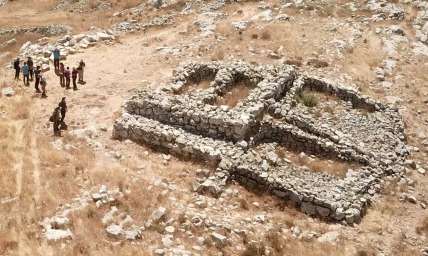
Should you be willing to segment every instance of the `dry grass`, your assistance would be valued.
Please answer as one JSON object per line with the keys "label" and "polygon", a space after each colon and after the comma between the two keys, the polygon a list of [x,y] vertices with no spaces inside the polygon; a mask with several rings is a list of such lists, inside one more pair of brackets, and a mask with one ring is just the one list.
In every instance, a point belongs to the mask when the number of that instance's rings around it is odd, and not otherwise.
{"label": "dry grass", "polygon": [[296,98],[297,101],[303,104],[308,107],[315,107],[318,103],[318,99],[316,95],[311,91],[307,89],[304,89]]}
{"label": "dry grass", "polygon": [[252,89],[256,87],[252,85],[248,85],[242,82],[239,83],[233,86],[228,92],[226,92],[224,96],[218,96],[216,100],[215,104],[219,106],[222,105],[226,105],[232,108],[236,106],[237,104],[248,96],[251,90]]}
{"label": "dry grass", "polygon": [[422,235],[428,236],[428,217],[424,217],[422,220],[422,221],[416,228],[416,230],[415,228],[417,234]]}
{"label": "dry grass", "polygon": [[209,88],[210,86],[211,81],[207,80],[203,80],[205,81],[202,81],[197,84],[188,84],[183,88],[182,93],[184,94],[190,91],[198,90],[199,89],[204,90]]}
{"label": "dry grass", "polygon": [[286,158],[292,161],[292,165],[299,167],[304,166],[308,167],[312,171],[317,172],[328,173],[335,176],[339,178],[345,178],[346,174],[349,169],[356,170],[360,169],[360,165],[356,163],[347,162],[336,160],[325,159],[319,158],[312,158],[305,155],[304,156],[296,154],[281,147],[278,147],[276,151],[277,155],[282,158]]}

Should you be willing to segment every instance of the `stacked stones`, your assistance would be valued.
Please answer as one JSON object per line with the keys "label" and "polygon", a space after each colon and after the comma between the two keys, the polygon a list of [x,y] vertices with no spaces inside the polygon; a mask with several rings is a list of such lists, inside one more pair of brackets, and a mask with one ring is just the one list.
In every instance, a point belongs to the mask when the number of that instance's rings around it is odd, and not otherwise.
{"label": "stacked stones", "polygon": [[111,28],[115,30],[116,31],[122,31],[126,32],[145,29],[148,28],[158,26],[170,25],[173,24],[175,19],[176,15],[165,14],[165,15],[160,16],[153,19],[149,21],[144,23],[140,22],[137,21],[139,20],[132,20],[129,22],[123,22],[116,24]]}
{"label": "stacked stones", "polygon": [[[344,221],[350,224],[359,222],[365,210],[366,205],[381,188],[383,182],[381,178],[384,174],[400,176],[404,170],[403,164],[407,151],[403,142],[403,123],[397,111],[356,92],[320,79],[306,76],[299,77],[291,66],[253,66],[243,62],[224,64],[220,62],[188,63],[174,73],[171,84],[167,85],[167,90],[154,92],[142,90],[125,104],[127,112],[117,120],[114,127],[113,136],[118,139],[129,139],[182,156],[195,158],[217,166],[216,177],[223,183],[228,179],[234,179],[249,187],[260,187],[294,204],[297,208],[306,213],[337,221]],[[340,179],[329,174],[313,172],[306,167],[296,168],[278,158],[273,149],[267,150],[259,150],[267,146],[266,142],[309,153],[318,156],[361,163],[362,167],[356,171],[348,171],[346,178]],[[305,88],[334,95],[343,101],[349,109],[348,116],[338,124],[321,117],[311,116],[295,99]],[[240,82],[256,86],[249,93],[248,97],[240,102],[232,110],[227,106],[215,106],[215,99],[226,93],[231,87]],[[212,80],[208,89],[204,90],[199,89],[180,95],[185,87],[205,80]],[[358,108],[364,109],[369,112],[366,117]],[[275,121],[264,113],[276,117]],[[363,124],[355,124],[354,119]]]}
{"label": "stacked stones", "polygon": [[35,64],[37,65],[41,65],[43,71],[49,70],[49,61],[52,60],[53,62],[53,57],[52,53],[56,48],[60,50],[60,60],[65,60],[69,54],[74,54],[78,51],[82,50],[95,45],[100,42],[108,43],[112,43],[115,39],[112,31],[108,30],[101,32],[97,32],[91,35],[85,34],[70,35],[66,35],[52,44],[49,43],[49,39],[50,38],[46,37],[39,39],[33,44],[29,41],[20,48],[20,52],[19,56],[21,59],[25,59],[28,57],[32,57]]}
{"label": "stacked stones", "polygon": [[38,33],[50,36],[56,35],[64,33],[67,33],[73,30],[73,28],[69,26],[65,25],[47,25],[45,26],[39,26],[20,28],[22,27],[6,28],[0,28],[0,35],[14,35],[19,34],[34,33]]}

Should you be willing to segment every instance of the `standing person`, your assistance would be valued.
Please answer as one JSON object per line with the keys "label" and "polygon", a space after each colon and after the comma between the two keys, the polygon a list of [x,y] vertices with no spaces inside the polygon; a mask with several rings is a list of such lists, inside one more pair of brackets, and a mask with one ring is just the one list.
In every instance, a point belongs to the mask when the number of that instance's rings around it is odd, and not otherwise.
{"label": "standing person", "polygon": [[66,103],[66,97],[63,97],[60,103],[59,102],[59,107],[61,107],[61,123],[63,123],[65,118],[66,113],[68,110]]}
{"label": "standing person", "polygon": [[20,58],[17,58],[13,63],[13,64],[15,71],[15,80],[19,80],[20,66]]}
{"label": "standing person", "polygon": [[54,53],[53,51],[54,59],[54,66],[55,70],[59,69],[60,52],[58,49],[59,48],[55,48]]}
{"label": "standing person", "polygon": [[52,115],[52,121],[55,123],[53,124],[54,134],[56,136],[61,136],[60,126],[61,122],[60,111],[61,108],[59,106],[57,107],[56,107]]}
{"label": "standing person", "polygon": [[21,68],[22,70],[23,75],[23,79],[24,85],[30,84],[29,83],[29,69],[26,62],[25,61]]}
{"label": "standing person", "polygon": [[77,90],[77,86],[76,82],[78,71],[77,72],[76,68],[73,67],[72,73],[73,85],[73,90]]}
{"label": "standing person", "polygon": [[60,79],[60,83],[61,87],[65,87],[65,81],[64,76],[65,68],[63,63],[60,63],[59,73]]}
{"label": "standing person", "polygon": [[41,74],[40,66],[37,66],[34,72],[35,78],[35,88],[37,93],[40,93],[41,92],[38,86],[39,86]]}
{"label": "standing person", "polygon": [[82,59],[79,63],[78,69],[79,81],[79,82],[83,82],[83,77],[85,66],[85,61],[84,63]]}
{"label": "standing person", "polygon": [[40,76],[41,78],[40,77],[40,82],[42,89],[42,98],[46,98],[47,97],[46,93],[46,89],[47,83],[46,78],[42,76]]}
{"label": "standing person", "polygon": [[70,76],[71,74],[69,68],[68,66],[64,72],[64,74],[66,81],[66,89],[70,89]]}
{"label": "standing person", "polygon": [[29,69],[29,73],[31,81],[33,81],[34,67],[34,63],[31,57],[28,57],[27,64]]}

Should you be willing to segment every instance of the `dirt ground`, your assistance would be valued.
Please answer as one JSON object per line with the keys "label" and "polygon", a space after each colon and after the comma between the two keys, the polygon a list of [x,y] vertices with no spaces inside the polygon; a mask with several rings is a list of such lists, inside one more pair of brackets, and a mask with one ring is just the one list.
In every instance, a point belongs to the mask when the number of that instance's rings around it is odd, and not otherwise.
{"label": "dirt ground", "polygon": [[[405,121],[407,141],[411,147],[419,147],[409,156],[419,165],[426,168],[426,154],[420,133],[428,134],[425,101],[428,94],[426,69],[428,56],[411,57],[409,44],[400,44],[402,57],[388,57],[382,50],[383,42],[372,30],[376,27],[382,27],[390,24],[374,24],[361,28],[362,35],[352,49],[344,52],[344,58],[337,58],[332,54],[335,50],[328,42],[334,38],[345,37],[349,31],[347,26],[336,25],[336,20],[292,9],[286,11],[294,18],[289,22],[277,24],[256,21],[240,35],[228,25],[233,21],[248,19],[260,12],[255,2],[225,6],[219,10],[228,14],[225,19],[219,19],[215,34],[226,39],[216,41],[213,36],[201,38],[195,21],[205,19],[206,15],[197,13],[177,18],[173,25],[120,35],[116,43],[112,45],[101,44],[66,57],[65,66],[74,67],[82,58],[86,64],[84,76],[85,84],[78,84],[78,91],[66,90],[59,85],[59,77],[51,70],[44,74],[47,79],[47,98],[42,98],[34,90],[33,83],[27,87],[20,81],[13,81],[13,69],[2,68],[0,72],[0,87],[12,87],[17,94],[11,98],[0,97],[1,161],[5,164],[1,169],[3,191],[0,196],[0,255],[150,255],[154,248],[162,247],[160,230],[147,230],[141,242],[116,242],[107,238],[99,217],[89,217],[88,209],[71,214],[73,239],[54,243],[44,240],[39,222],[86,192],[94,193],[103,184],[112,189],[118,187],[125,193],[120,209],[126,211],[140,224],[144,223],[149,215],[161,205],[166,206],[174,219],[187,212],[184,206],[199,200],[192,190],[196,168],[211,168],[200,163],[191,163],[173,157],[165,166],[162,154],[142,145],[112,140],[113,122],[122,111],[121,105],[139,88],[156,87],[169,81],[173,71],[184,61],[221,59],[225,61],[234,58],[257,63],[280,64],[285,60],[305,61],[314,58],[327,61],[329,67],[317,68],[310,65],[301,65],[300,70],[359,87],[363,93],[384,101],[393,96],[400,99],[398,105]],[[247,218],[260,214],[266,215],[272,227],[289,229],[297,225],[301,230],[322,233],[340,231],[340,239],[334,245],[302,240],[288,231],[281,235],[278,250],[273,250],[274,255],[420,255],[420,247],[427,246],[428,224],[424,224],[428,214],[420,203],[427,203],[428,179],[410,167],[408,176],[413,182],[390,183],[376,202],[369,208],[361,223],[353,227],[330,223],[304,215],[267,195],[251,192],[234,183],[228,188],[239,192],[221,201],[206,196],[216,210],[209,211],[213,219],[223,217],[222,207],[229,205],[240,205],[226,214],[231,218]],[[243,255],[249,240],[263,241],[271,248],[276,248],[263,225],[255,225],[250,236],[223,248],[205,245],[204,249],[194,255]],[[66,97],[68,108],[66,119],[69,128],[59,138],[54,136],[49,117],[62,97]],[[386,58],[397,62],[397,73],[405,78],[386,78],[394,84],[389,88],[378,87],[374,70]],[[27,15],[37,21],[31,8],[22,9],[12,14],[4,12],[6,5],[0,9],[0,25],[9,26],[14,19],[21,21]],[[2,54],[2,63],[10,63],[20,44]],[[418,198],[417,204],[399,201],[401,192],[410,193]],[[197,239],[175,234],[190,251]],[[402,26],[408,36],[413,38],[411,25],[403,22]],[[86,15],[70,17],[69,13],[60,13],[75,23]],[[209,229],[193,231],[197,237],[209,234]],[[282,59],[268,57],[271,52],[281,53]],[[263,39],[263,28],[270,35]],[[50,18],[41,18],[40,22],[49,22]],[[343,17],[334,18],[346,24]],[[273,5],[277,1],[264,1]],[[56,15],[50,11],[47,17]],[[244,10],[238,15],[235,10]],[[408,15],[415,15],[412,9]]]}

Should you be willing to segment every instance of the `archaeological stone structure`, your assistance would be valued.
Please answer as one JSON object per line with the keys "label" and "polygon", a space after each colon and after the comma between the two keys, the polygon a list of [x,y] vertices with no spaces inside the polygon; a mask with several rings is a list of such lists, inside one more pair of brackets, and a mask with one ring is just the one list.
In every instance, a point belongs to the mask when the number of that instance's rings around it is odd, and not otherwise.
{"label": "archaeological stone structure", "polygon": [[[292,66],[256,66],[240,61],[229,63],[216,62],[200,63],[187,63],[173,73],[171,83],[157,88],[140,90],[124,105],[126,112],[114,122],[113,138],[149,145],[158,150],[186,158],[192,158],[216,166],[215,175],[208,178],[220,186],[225,185],[228,180],[235,180],[247,187],[263,189],[293,205],[302,212],[328,220],[352,224],[360,221],[367,207],[381,190],[385,180],[401,177],[405,169],[403,165],[408,152],[404,143],[404,124],[397,110],[341,85],[319,78],[297,73]],[[305,166],[297,166],[285,160],[275,151],[279,148],[314,156],[318,158],[357,164],[358,169],[348,171],[345,178],[322,172],[316,172]],[[239,83],[250,87],[248,96],[233,107],[217,104],[219,98],[227,96],[228,92]],[[336,100],[329,110],[322,107],[329,103],[322,102],[312,109],[298,99],[306,89]],[[204,83],[208,84],[207,88],[188,89]]]}

